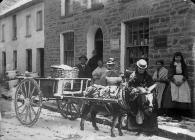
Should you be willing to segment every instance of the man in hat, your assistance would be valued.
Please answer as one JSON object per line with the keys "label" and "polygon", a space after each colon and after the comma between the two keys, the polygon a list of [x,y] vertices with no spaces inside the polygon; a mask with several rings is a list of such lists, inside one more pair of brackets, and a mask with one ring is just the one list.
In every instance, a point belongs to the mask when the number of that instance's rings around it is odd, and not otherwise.
{"label": "man in hat", "polygon": [[[131,113],[128,114],[128,121],[127,125],[128,129],[132,130],[136,129],[140,129],[140,126],[142,127],[147,125],[148,127],[148,124],[144,124],[145,122],[146,122],[152,125],[150,126],[156,125],[156,121],[157,122],[154,118],[152,121],[154,122],[144,121],[144,123],[143,121],[144,119],[143,112],[140,113],[139,106],[138,104],[143,104],[139,102],[138,98],[134,98],[136,94],[133,94],[139,91],[138,88],[139,87],[144,87],[142,88],[148,87],[154,84],[152,77],[148,74],[147,69],[147,62],[143,59],[141,59],[137,61],[136,65],[136,69],[130,76],[128,84],[130,95],[133,100],[128,102],[131,108]],[[140,124],[139,121],[141,117],[141,122],[143,122],[143,123],[142,125],[139,125]],[[146,121],[146,116],[145,119]]]}
{"label": "man in hat", "polygon": [[84,55],[81,55],[79,58],[80,63],[76,66],[79,70],[78,77],[79,78],[91,78],[92,76],[91,77],[91,72],[90,67],[86,65],[87,59],[88,58]]}
{"label": "man in hat", "polygon": [[119,77],[117,79],[115,78],[115,80],[118,80],[118,82],[122,81],[122,79],[119,74],[115,69],[115,64],[116,66],[115,61],[115,59],[113,58],[109,58],[109,59],[106,64],[107,65],[107,69],[103,75],[101,76],[100,80],[100,84],[104,86],[111,85],[112,83],[116,83],[114,81],[111,83],[110,84],[107,78],[107,77]]}

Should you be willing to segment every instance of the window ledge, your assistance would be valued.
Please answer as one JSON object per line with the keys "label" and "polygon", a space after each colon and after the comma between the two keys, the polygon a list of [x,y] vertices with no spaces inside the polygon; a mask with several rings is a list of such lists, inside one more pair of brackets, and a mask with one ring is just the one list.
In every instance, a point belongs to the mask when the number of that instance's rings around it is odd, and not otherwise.
{"label": "window ledge", "polygon": [[119,3],[124,3],[132,1],[133,0],[118,0]]}
{"label": "window ledge", "polygon": [[75,14],[71,13],[66,15],[61,15],[61,18],[68,18],[73,16]]}
{"label": "window ledge", "polygon": [[31,35],[27,35],[24,37],[29,38],[31,37]]}
{"label": "window ledge", "polygon": [[104,4],[102,3],[98,3],[100,4],[93,4],[91,8],[86,9],[85,12],[89,12],[97,10],[100,10],[104,8]]}

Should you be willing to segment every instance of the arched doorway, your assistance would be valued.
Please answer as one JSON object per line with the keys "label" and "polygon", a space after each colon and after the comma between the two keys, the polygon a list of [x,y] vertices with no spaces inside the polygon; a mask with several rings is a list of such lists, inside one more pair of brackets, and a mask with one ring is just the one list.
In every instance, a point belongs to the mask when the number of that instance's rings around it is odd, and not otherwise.
{"label": "arched doorway", "polygon": [[95,34],[94,47],[94,48],[99,56],[103,59],[103,34],[101,29],[99,28],[98,28]]}

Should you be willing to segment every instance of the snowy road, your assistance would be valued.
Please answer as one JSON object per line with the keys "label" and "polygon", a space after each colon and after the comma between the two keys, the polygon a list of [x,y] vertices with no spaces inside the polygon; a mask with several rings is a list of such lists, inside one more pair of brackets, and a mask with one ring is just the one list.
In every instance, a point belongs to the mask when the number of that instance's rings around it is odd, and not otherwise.
{"label": "snowy road", "polygon": [[92,127],[90,122],[86,122],[85,129],[85,131],[80,131],[79,126],[79,124],[80,120],[71,121],[64,119],[59,113],[48,111],[50,110],[42,109],[41,115],[38,121],[35,125],[31,127],[27,127],[20,124],[19,122],[16,118],[14,112],[10,113],[10,112],[5,114],[2,119],[0,123],[0,139],[3,140],[125,140],[129,139],[138,140],[166,140],[166,138],[164,138],[156,136],[145,136],[142,134],[138,135],[137,136],[135,132],[130,132],[123,130],[124,134],[124,136],[118,136],[118,133],[116,129],[116,133],[117,137],[114,138],[110,137],[110,127],[99,124],[98,125],[100,129],[99,131],[95,131]]}

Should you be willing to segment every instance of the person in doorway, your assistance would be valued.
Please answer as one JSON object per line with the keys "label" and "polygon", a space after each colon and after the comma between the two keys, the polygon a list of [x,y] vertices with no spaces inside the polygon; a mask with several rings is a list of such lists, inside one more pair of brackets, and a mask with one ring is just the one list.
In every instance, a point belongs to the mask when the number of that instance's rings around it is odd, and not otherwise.
{"label": "person in doorway", "polygon": [[86,64],[87,60],[87,57],[84,55],[80,56],[79,59],[80,63],[77,65],[75,66],[77,67],[79,71],[78,76],[78,78],[91,78],[92,77],[91,72],[91,71],[90,67]]}
{"label": "person in doorway", "polygon": [[165,107],[168,111],[168,115],[176,119],[181,120],[181,116],[187,116],[189,117],[191,113],[190,114],[191,104],[191,97],[190,88],[188,82],[187,83],[188,75],[187,66],[184,60],[183,56],[181,52],[176,52],[173,57],[173,59],[170,66],[170,78],[169,76],[170,81],[169,88],[168,88],[164,98],[163,107],[164,109]]}
{"label": "person in doorway", "polygon": [[156,91],[157,89],[157,98],[159,111],[159,115],[161,115],[162,112],[163,114],[163,110],[161,106],[162,96],[164,92],[166,87],[167,87],[168,83],[168,71],[164,66],[164,62],[163,60],[159,60],[157,61],[156,62],[157,68],[153,75],[153,79],[157,84]]}
{"label": "person in doorway", "polygon": [[91,74],[98,66],[98,62],[97,64],[98,60],[102,60],[102,58],[99,54],[98,55],[96,50],[93,50],[92,55],[93,55],[89,60],[87,64],[87,66],[89,66],[91,70]]}
{"label": "person in doorway", "polygon": [[100,85],[100,79],[103,74],[107,71],[107,67],[106,69],[103,65],[103,61],[102,60],[98,60],[97,64],[98,62],[98,66],[92,73],[92,77],[94,81],[94,84]]}

